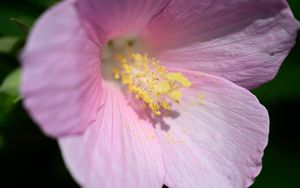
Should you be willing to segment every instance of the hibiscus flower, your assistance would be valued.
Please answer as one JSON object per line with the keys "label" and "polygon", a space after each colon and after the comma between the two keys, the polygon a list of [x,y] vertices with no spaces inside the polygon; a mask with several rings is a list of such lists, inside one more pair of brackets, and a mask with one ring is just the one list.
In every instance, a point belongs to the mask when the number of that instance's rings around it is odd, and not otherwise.
{"label": "hibiscus flower", "polygon": [[84,187],[161,187],[165,184],[170,187],[208,187],[237,188],[250,186],[261,169],[261,159],[268,140],[269,119],[267,111],[248,90],[271,80],[294,44],[299,23],[294,19],[286,1],[281,0],[93,0],[67,0],[59,3],[44,14],[34,26],[21,57],[23,69],[22,84],[22,92],[26,108],[45,134],[58,139],[66,165],[77,182]]}

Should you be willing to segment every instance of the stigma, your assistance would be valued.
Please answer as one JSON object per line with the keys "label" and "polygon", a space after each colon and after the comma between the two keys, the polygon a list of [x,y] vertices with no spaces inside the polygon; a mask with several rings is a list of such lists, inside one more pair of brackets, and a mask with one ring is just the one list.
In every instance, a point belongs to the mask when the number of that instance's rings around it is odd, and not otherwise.
{"label": "stigma", "polygon": [[191,87],[191,83],[182,73],[178,72],[171,72],[167,71],[165,67],[161,65],[157,59],[151,57],[147,54],[137,53],[132,53],[131,50],[127,50],[127,53],[122,53],[115,56],[115,63],[112,69],[113,78],[120,81],[135,98],[142,101],[142,108],[149,108],[156,115],[161,115],[163,111],[171,111],[171,103],[174,102],[179,103],[183,95],[182,89],[185,88]]}

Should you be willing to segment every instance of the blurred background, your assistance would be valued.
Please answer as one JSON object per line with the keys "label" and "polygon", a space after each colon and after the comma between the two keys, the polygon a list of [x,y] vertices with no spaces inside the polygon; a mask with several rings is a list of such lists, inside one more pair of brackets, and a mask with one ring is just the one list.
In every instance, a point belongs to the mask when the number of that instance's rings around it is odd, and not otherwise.
{"label": "blurred background", "polygon": [[[20,71],[17,69],[20,65],[17,59],[18,54],[25,42],[26,36],[26,31],[43,12],[50,6],[59,0],[1,0],[0,5],[0,187],[78,187],[69,174],[63,163],[56,141],[45,137],[31,120],[22,106],[18,91],[15,89],[18,82]],[[263,161],[263,169],[252,188],[300,188],[300,137],[299,133],[300,121],[300,37],[298,37],[296,45],[284,63],[275,79],[260,88],[253,91],[262,103],[269,110],[271,124],[269,142]],[[290,0],[289,2],[296,18],[300,20],[300,0]]]}

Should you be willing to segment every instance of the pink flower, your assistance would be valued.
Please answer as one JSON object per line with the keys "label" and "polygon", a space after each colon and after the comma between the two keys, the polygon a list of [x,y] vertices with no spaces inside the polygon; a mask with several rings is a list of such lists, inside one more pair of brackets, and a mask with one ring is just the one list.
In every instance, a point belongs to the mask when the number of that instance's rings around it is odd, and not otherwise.
{"label": "pink flower", "polygon": [[51,137],[58,138],[65,162],[77,182],[84,187],[162,187],[163,183],[171,187],[207,187],[238,188],[250,186],[261,169],[261,159],[267,142],[269,121],[267,111],[248,90],[272,79],[276,74],[280,65],[294,44],[297,30],[300,24],[294,19],[285,0],[107,0],[66,0],[46,12],[35,25],[22,55],[23,68],[22,91],[26,108],[44,132]]}

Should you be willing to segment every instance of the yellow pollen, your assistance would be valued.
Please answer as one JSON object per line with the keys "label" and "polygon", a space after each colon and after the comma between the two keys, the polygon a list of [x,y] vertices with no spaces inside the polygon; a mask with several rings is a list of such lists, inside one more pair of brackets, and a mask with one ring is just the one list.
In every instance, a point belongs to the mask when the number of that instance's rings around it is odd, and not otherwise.
{"label": "yellow pollen", "polygon": [[187,88],[192,85],[190,81],[182,74],[178,72],[168,72],[164,67],[160,65],[159,61],[154,58],[151,58],[146,54],[143,55],[139,53],[130,53],[126,55],[118,55],[116,59],[117,61],[117,66],[113,68],[113,73],[114,79],[120,80],[127,88],[130,93],[134,94],[137,99],[141,99],[143,102],[143,108],[149,107],[155,115],[161,115],[161,108],[162,108],[168,111],[172,109],[170,104],[173,100],[173,102],[179,103],[181,98],[183,94],[180,90],[183,88]]}

